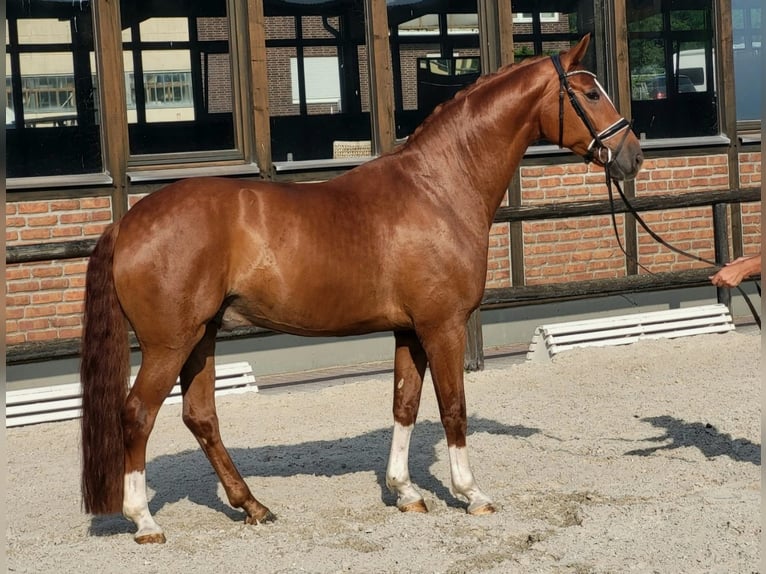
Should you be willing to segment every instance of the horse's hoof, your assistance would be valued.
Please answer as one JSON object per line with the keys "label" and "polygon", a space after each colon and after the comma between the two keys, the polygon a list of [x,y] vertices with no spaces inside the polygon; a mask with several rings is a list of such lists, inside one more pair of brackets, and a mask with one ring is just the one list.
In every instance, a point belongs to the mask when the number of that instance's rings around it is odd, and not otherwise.
{"label": "horse's hoof", "polygon": [[425,513],[429,512],[424,502],[421,498],[420,500],[415,501],[398,507],[401,512]]}
{"label": "horse's hoof", "polygon": [[487,515],[496,513],[498,511],[492,503],[488,503],[478,507],[479,508],[471,509],[469,508],[467,511],[469,515],[476,516]]}
{"label": "horse's hoof", "polygon": [[262,523],[272,522],[276,521],[277,517],[270,511],[268,510],[260,516],[246,516],[245,520],[245,524],[258,525]]}
{"label": "horse's hoof", "polygon": [[158,533],[153,533],[141,535],[136,535],[134,539],[136,543],[141,544],[164,544],[167,540],[162,532]]}

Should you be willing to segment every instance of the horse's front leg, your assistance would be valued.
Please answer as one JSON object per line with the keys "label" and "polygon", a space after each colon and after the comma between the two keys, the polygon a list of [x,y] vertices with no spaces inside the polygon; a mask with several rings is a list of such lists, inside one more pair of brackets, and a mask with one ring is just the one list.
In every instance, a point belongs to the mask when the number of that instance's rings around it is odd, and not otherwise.
{"label": "horse's front leg", "polygon": [[455,494],[465,497],[468,501],[467,513],[475,515],[494,513],[495,508],[490,498],[479,488],[470,466],[466,442],[467,418],[463,374],[463,366],[466,338],[465,323],[456,321],[448,325],[440,325],[421,334],[421,339],[427,354],[429,366],[433,380],[442,421],[447,440],[450,465],[452,489]]}
{"label": "horse's front leg", "polygon": [[410,440],[418,412],[424,375],[427,362],[425,353],[415,332],[394,332],[396,345],[394,363],[394,381],[393,408],[394,424],[391,448],[386,475],[386,485],[397,494],[397,507],[404,512],[428,512],[422,497],[412,485],[408,466],[408,459]]}

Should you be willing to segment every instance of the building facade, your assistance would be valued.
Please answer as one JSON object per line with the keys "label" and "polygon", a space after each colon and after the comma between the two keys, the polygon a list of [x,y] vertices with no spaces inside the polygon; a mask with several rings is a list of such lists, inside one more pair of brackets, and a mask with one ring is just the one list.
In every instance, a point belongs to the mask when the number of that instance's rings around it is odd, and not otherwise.
{"label": "building facade", "polygon": [[[752,192],[761,187],[761,3],[754,0],[637,1],[583,0],[546,2],[470,0],[205,0],[150,2],[8,0],[6,11],[6,245],[42,254],[22,261],[7,257],[6,343],[11,349],[79,338],[87,257],[49,255],[52,246],[88,244],[137,201],[175,179],[209,174],[283,181],[323,180],[396,147],[440,103],[483,74],[527,57],[558,52],[591,33],[587,67],[594,71],[642,140],[647,160],[639,178],[625,189],[635,199],[689,197],[689,205],[646,211],[644,219],[672,245],[720,261],[760,250],[761,202]],[[706,267],[656,244],[628,215],[615,216],[628,257],[620,250],[608,213],[566,217],[500,218],[492,228],[486,283],[488,290],[620,279],[648,273],[667,274],[667,286],[673,287],[674,274]],[[509,187],[505,214],[523,208],[606,200],[603,171],[543,140],[532,146]]]}

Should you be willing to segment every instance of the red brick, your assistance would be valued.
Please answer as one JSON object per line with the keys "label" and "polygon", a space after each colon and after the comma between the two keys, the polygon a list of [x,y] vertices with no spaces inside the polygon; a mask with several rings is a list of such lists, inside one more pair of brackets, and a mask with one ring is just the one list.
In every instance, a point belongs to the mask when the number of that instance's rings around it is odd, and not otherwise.
{"label": "red brick", "polygon": [[62,301],[63,297],[62,293],[60,291],[54,292],[44,291],[39,292],[31,294],[31,304],[34,305],[41,305],[39,304],[58,302]]}
{"label": "red brick", "polygon": [[50,205],[51,210],[56,211],[69,211],[76,210],[80,209],[80,201],[76,199],[68,199],[66,200],[56,200],[51,202]]}
{"label": "red brick", "polygon": [[80,200],[82,209],[91,209],[110,208],[110,202],[109,198],[83,198]]}
{"label": "red brick", "polygon": [[38,228],[34,229],[25,229],[21,230],[20,235],[21,239],[27,241],[36,241],[50,238],[50,230],[47,228]]}
{"label": "red brick", "polygon": [[25,311],[25,316],[28,318],[47,317],[51,317],[55,316],[57,310],[56,305],[36,305],[27,307]]}
{"label": "red brick", "polygon": [[66,289],[69,285],[69,279],[62,277],[56,277],[52,278],[44,278],[40,280],[40,289],[50,290],[55,289]]}
{"label": "red brick", "polygon": [[17,213],[22,214],[30,214],[47,213],[49,210],[48,204],[43,202],[33,202],[29,203],[21,203],[17,204]]}
{"label": "red brick", "polygon": [[40,286],[40,282],[32,280],[34,281],[17,281],[7,284],[6,286],[8,293],[13,293],[28,292],[37,291]]}
{"label": "red brick", "polygon": [[89,220],[89,216],[87,212],[80,211],[72,213],[65,213],[60,215],[59,219],[62,224],[69,224],[84,223]]}
{"label": "red brick", "polygon": [[62,268],[55,266],[49,266],[47,267],[36,267],[32,268],[32,277],[57,277],[62,275]]}
{"label": "red brick", "polygon": [[66,302],[64,303],[59,303],[56,307],[56,313],[60,315],[73,314],[82,314],[84,307],[84,302]]}

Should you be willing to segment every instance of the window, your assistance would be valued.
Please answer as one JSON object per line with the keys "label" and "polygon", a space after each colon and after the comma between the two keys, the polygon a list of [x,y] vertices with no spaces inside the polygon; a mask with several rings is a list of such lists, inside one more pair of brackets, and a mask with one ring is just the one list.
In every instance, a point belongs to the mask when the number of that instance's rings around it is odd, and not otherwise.
{"label": "window", "polygon": [[539,21],[549,23],[554,23],[559,21],[560,17],[559,13],[555,12],[545,12],[533,13],[528,12],[524,13],[513,13],[513,20],[514,24],[521,23],[532,23],[534,20],[536,15],[539,16]]}
{"label": "window", "polygon": [[[371,128],[369,106],[368,58],[365,36],[364,0],[343,0],[331,2],[275,0],[265,3],[265,22],[272,157],[275,162],[322,160],[346,155],[367,156],[371,154]],[[358,150],[348,154],[340,151],[339,142],[344,144],[344,149]]]}
{"label": "window", "polygon": [[[337,57],[316,57],[303,58],[303,73],[305,89],[305,100],[307,104],[315,104],[320,103],[335,104],[336,108],[329,111],[340,111],[341,98],[340,89],[339,63]],[[298,66],[298,58],[290,58],[290,65],[292,104],[300,104],[301,100],[300,94],[301,76]]]}
{"label": "window", "polygon": [[480,74],[478,19],[476,1],[450,2],[446,0],[432,1],[416,1],[405,3],[389,3],[387,8],[393,69],[396,134],[396,138],[406,138],[428,116],[438,104],[450,98],[462,88],[474,82]]}
{"label": "window", "polygon": [[[560,11],[552,12],[543,12],[538,10],[536,1],[512,1],[512,10],[531,10],[513,13],[513,32],[515,61],[520,61],[529,56],[550,55],[569,48],[580,40],[586,32],[595,32],[594,23],[597,18],[603,18],[603,11],[595,11],[593,0],[582,0],[578,2],[556,1],[546,3],[548,7],[557,7]],[[585,64],[588,69],[596,71],[596,59],[594,55],[599,48],[600,41],[599,36],[594,34],[587,54]]]}
{"label": "window", "polygon": [[737,121],[745,128],[749,127],[747,123],[753,124],[761,119],[762,82],[752,80],[761,77],[763,73],[762,46],[762,0],[732,0],[733,43],[734,53],[734,65]]}
{"label": "window", "polygon": [[10,0],[7,4],[6,65],[6,170],[9,178],[97,173],[102,171],[101,139],[99,122],[91,7],[88,1],[74,3]]}
{"label": "window", "polygon": [[200,161],[200,152],[205,152],[204,159],[243,157],[233,111],[236,107],[226,0],[173,0],[168,2],[141,4],[121,2],[123,51],[131,164],[165,162],[169,154],[188,154],[188,161]]}
{"label": "window", "polygon": [[629,0],[627,8],[632,110],[635,131],[644,139],[693,137],[717,135],[719,131],[714,58],[713,9],[711,0],[654,3],[650,4],[639,0]]}
{"label": "window", "polygon": [[[513,10],[524,10],[513,15],[514,62],[519,62],[528,57],[553,54],[568,49],[580,41],[584,34],[590,32],[592,36],[583,64],[587,68],[598,75],[602,84],[608,88],[609,84],[604,63],[605,59],[602,34],[596,33],[597,29],[605,27],[603,10],[595,8],[593,0],[582,0],[575,2],[556,0],[546,3],[547,8],[558,8],[557,12],[542,12],[537,9],[537,2],[529,0],[513,0],[512,5]],[[553,143],[541,139],[536,145]]]}

